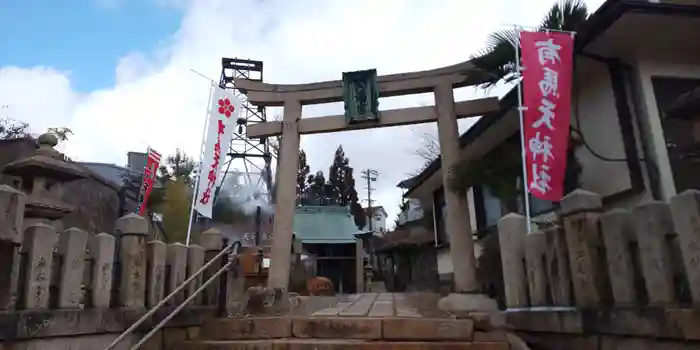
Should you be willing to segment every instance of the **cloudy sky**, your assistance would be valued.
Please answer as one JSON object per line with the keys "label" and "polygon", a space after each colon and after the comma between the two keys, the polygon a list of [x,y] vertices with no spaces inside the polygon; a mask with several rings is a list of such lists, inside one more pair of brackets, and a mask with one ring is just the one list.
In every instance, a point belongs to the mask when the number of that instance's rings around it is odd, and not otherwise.
{"label": "cloudy sky", "polygon": [[[50,127],[68,126],[75,133],[60,149],[76,160],[125,164],[127,151],[143,151],[148,144],[165,154],[179,147],[192,155],[198,153],[207,103],[208,81],[193,73],[191,69],[218,80],[222,56],[263,60],[266,83],[298,83],[339,79],[343,71],[377,68],[380,75],[435,68],[466,60],[481,47],[489,32],[511,25],[536,25],[555,0],[496,0],[484,1],[448,0],[427,1],[421,0],[89,0],[0,0],[0,104],[9,105],[2,113],[12,118],[30,123],[33,131],[39,133]],[[302,144],[313,170],[328,170],[336,146],[342,144],[354,169],[374,168],[380,172],[373,198],[387,209],[391,222],[395,216],[401,192],[394,186],[425,162],[412,152],[420,143],[421,134],[435,128],[428,126],[379,129],[302,137]],[[382,109],[433,104],[432,95],[417,95],[380,100]],[[341,104],[304,107],[303,117],[342,114]],[[458,100],[485,96],[483,92],[468,88],[455,93]],[[596,9],[604,0],[587,0],[590,10]],[[463,131],[474,121],[462,121],[459,125]],[[281,111],[269,108],[268,116],[280,115]],[[501,87],[489,93],[497,95],[506,91]]]}

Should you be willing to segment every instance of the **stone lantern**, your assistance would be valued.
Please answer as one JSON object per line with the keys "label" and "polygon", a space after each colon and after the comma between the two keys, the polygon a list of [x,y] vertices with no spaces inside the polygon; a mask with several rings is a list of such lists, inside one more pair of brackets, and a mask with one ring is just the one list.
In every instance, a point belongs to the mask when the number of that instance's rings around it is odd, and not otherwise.
{"label": "stone lantern", "polygon": [[58,138],[54,134],[46,133],[38,137],[37,142],[38,147],[34,155],[8,163],[2,172],[21,178],[21,184],[20,188],[26,195],[24,219],[24,227],[40,222],[50,224],[62,218],[73,211],[73,207],[65,203],[61,200],[64,190],[64,184],[88,176],[79,165],[65,161],[60,153],[53,148],[58,144]]}

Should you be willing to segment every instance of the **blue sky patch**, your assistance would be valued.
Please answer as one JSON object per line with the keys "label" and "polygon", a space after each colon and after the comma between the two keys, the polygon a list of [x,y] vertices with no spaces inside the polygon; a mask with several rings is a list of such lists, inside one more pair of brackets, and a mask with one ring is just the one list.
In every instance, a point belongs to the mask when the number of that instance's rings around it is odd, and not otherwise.
{"label": "blue sky patch", "polygon": [[73,88],[80,92],[86,92],[115,85],[115,69],[120,58],[135,51],[148,53],[162,43],[167,41],[178,29],[182,18],[182,11],[171,7],[157,6],[156,1],[142,0],[123,0],[116,2],[115,6],[103,6],[99,0],[73,0],[69,1],[51,0],[0,0],[0,66],[18,66],[26,69],[35,66],[47,66],[62,71],[69,71]]}

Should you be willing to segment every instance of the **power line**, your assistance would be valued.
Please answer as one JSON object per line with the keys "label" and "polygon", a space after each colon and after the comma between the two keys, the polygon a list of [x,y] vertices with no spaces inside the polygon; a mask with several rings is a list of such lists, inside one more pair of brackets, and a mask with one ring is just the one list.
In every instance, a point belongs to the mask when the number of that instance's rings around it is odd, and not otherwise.
{"label": "power line", "polygon": [[372,207],[373,201],[371,198],[372,191],[376,189],[371,187],[371,182],[376,182],[379,175],[379,172],[376,170],[368,168],[361,172],[362,176],[361,177],[366,180],[367,198],[368,205],[367,210],[369,223],[368,223],[370,232],[373,228],[372,226],[373,211]]}

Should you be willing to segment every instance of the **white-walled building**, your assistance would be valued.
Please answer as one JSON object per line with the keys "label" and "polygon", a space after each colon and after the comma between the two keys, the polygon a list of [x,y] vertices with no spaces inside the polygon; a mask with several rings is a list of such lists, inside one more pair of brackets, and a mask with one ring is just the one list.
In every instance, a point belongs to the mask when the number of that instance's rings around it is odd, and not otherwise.
{"label": "white-walled building", "polygon": [[383,234],[386,230],[386,224],[388,216],[383,206],[377,206],[371,208],[371,213],[369,208],[365,208],[365,214],[367,218],[367,222],[363,230],[365,232],[373,230],[377,234]]}
{"label": "white-walled building", "polygon": [[[581,187],[601,195],[607,208],[620,207],[628,208],[652,200],[667,200],[672,196],[687,189],[700,189],[700,163],[697,155],[700,148],[700,111],[693,116],[682,118],[667,115],[668,109],[680,96],[700,87],[700,0],[608,0],[589,19],[576,35],[571,124],[581,133],[584,144],[575,151],[582,168]],[[460,138],[461,156],[463,160],[476,160],[488,157],[490,152],[507,142],[519,142],[518,97],[516,88],[501,99],[501,111],[483,117]],[[417,200],[433,213],[439,273],[443,279],[451,278],[452,268],[444,222],[444,199],[439,158],[418,175],[401,183],[400,187],[407,189],[406,197]],[[504,204],[483,186],[474,186],[467,193],[472,234],[482,236],[495,230],[496,223],[505,213]],[[535,219],[550,216],[559,204],[531,199],[530,203]]]}

